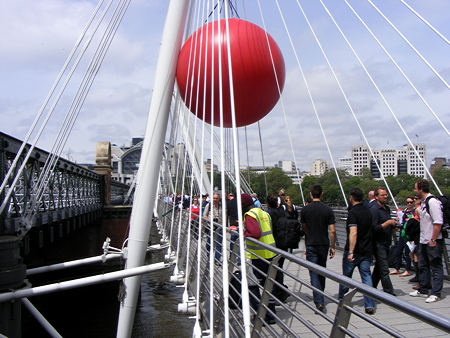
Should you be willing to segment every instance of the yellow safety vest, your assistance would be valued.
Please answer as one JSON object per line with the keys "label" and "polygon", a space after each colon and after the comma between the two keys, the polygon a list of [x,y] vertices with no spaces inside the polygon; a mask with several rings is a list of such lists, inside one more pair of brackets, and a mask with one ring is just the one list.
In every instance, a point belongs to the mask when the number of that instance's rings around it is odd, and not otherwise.
{"label": "yellow safety vest", "polygon": [[[266,244],[271,246],[276,247],[274,237],[272,231],[271,220],[270,215],[261,209],[255,207],[250,210],[244,214],[244,219],[246,215],[248,215],[256,219],[260,227],[261,231],[261,236],[258,240]],[[272,252],[257,244],[246,241],[247,247],[250,252],[246,253],[246,257],[252,259],[258,259],[259,257],[267,259],[276,256],[276,253]],[[252,252],[259,256],[252,255],[251,251]]]}

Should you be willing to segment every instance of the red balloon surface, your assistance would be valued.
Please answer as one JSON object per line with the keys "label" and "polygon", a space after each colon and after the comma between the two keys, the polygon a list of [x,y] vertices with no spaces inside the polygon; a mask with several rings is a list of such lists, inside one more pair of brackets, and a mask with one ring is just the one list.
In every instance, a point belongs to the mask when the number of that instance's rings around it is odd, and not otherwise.
{"label": "red balloon surface", "polygon": [[[236,127],[249,125],[261,119],[268,114],[277,102],[284,87],[285,75],[284,59],[280,50],[273,38],[257,25],[241,19],[228,19],[232,73]],[[201,27],[189,37],[181,49],[177,66],[177,82],[180,93],[187,107],[198,117],[216,126],[220,126],[220,112],[221,102],[220,95],[222,91],[224,127],[232,127],[232,106],[227,45],[226,20],[215,21]]]}

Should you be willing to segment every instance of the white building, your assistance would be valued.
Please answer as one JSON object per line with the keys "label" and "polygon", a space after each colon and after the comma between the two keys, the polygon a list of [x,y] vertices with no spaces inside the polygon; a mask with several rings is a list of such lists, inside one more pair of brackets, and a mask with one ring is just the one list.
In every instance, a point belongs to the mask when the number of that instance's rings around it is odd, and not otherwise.
{"label": "white building", "polygon": [[350,174],[352,174],[352,166],[353,162],[351,157],[344,157],[339,159],[339,169],[341,169],[345,170]]}
{"label": "white building", "polygon": [[384,176],[395,176],[404,173],[420,177],[426,177],[426,172],[421,162],[426,163],[426,145],[421,143],[412,145],[414,146],[406,145],[399,149],[392,149],[372,150],[374,158],[373,160],[368,147],[360,145],[352,147],[352,175],[359,175],[362,168],[369,168],[374,178],[380,178],[381,176],[378,168],[374,160],[375,158]]}
{"label": "white building", "polygon": [[277,165],[276,163],[275,166],[276,167],[281,168],[284,172],[295,171],[296,169],[295,163],[292,161],[288,161],[282,160],[284,161],[278,161]]}
{"label": "white building", "polygon": [[329,163],[330,162],[319,159],[318,159],[314,161],[312,165],[312,169],[310,175],[315,176],[320,176],[322,175],[330,169]]}

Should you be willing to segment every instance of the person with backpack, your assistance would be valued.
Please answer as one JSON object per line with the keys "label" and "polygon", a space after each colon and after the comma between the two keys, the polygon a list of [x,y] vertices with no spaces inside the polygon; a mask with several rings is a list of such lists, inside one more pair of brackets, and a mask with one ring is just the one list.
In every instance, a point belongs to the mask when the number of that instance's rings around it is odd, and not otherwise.
{"label": "person with backpack", "polygon": [[[326,268],[327,256],[331,259],[335,256],[336,231],[335,226],[335,216],[333,210],[328,206],[321,202],[321,198],[323,193],[322,186],[318,184],[313,184],[309,193],[313,201],[309,204],[304,206],[301,211],[301,222],[304,233],[305,231],[306,257],[307,260]],[[309,272],[312,286],[324,292],[326,278],[311,270]],[[313,291],[313,297],[316,307],[319,311],[323,311],[325,307],[324,301],[324,297],[320,292]]]}
{"label": "person with backpack", "polygon": [[[278,201],[278,197],[272,193],[267,196],[267,205],[268,209],[265,211],[271,216],[272,226],[272,230],[277,248],[287,251],[290,249],[290,253],[293,250],[287,247],[284,241],[282,223],[286,224],[286,216],[285,212],[283,208],[279,207]],[[276,279],[279,284],[284,285],[284,274],[282,271],[285,259],[284,257],[280,257],[278,264],[281,269],[277,271]],[[284,290],[280,288],[277,288],[277,294],[275,295],[281,302],[285,302],[285,300],[289,297],[289,293]]]}
{"label": "person with backpack", "polygon": [[[426,297],[425,303],[433,303],[440,300],[444,277],[442,257],[445,243],[442,234],[442,226],[444,222],[444,216],[441,201],[430,193],[429,181],[423,179],[419,179],[415,182],[414,191],[421,200],[420,217],[420,233],[419,256],[419,288],[409,294],[413,297]],[[430,295],[428,295],[428,290],[426,286],[431,283],[432,286]]]}
{"label": "person with backpack", "polygon": [[285,199],[285,204],[283,207],[283,208],[288,214],[290,218],[294,219],[298,219],[298,212],[296,207],[292,202],[290,196],[286,196]]}

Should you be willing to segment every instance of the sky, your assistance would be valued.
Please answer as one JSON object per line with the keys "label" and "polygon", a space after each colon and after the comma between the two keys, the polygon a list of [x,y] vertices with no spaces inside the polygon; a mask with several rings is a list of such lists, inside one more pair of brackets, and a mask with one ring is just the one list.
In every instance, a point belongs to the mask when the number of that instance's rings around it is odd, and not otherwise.
{"label": "sky", "polygon": [[[260,165],[272,165],[279,160],[295,160],[299,169],[308,171],[315,159],[334,160],[337,166],[340,157],[349,156],[352,145],[366,144],[352,113],[352,109],[371,146],[376,149],[398,149],[408,142],[402,130],[414,141],[427,144],[427,162],[438,156],[449,157],[448,136],[426,106],[343,0],[322,0],[345,35],[377,86],[373,84],[319,1],[279,1],[297,56],[297,61],[275,1],[261,1],[261,14],[256,1],[237,1],[236,6],[239,16],[265,28],[278,44],[283,54],[286,67],[286,80],[281,100],[269,114],[260,121],[263,155],[257,123],[247,127],[247,141],[243,127],[239,129],[240,140],[247,143],[248,152],[242,149],[241,164]],[[119,145],[129,145],[132,138],[144,136],[162,33],[169,0],[132,0],[86,98],[61,155],[79,163],[95,163],[96,142],[107,141]],[[37,1],[5,0],[0,2],[1,51],[0,56],[0,131],[20,139],[26,136],[74,45],[97,5],[97,1],[41,0]],[[450,129],[450,93],[446,83],[450,83],[450,45],[424,24],[400,1],[376,0],[372,1],[415,47],[409,46],[367,1],[348,0],[409,78],[433,111],[446,127]],[[79,71],[73,75],[74,84],[67,85],[68,95],[62,96],[37,145],[48,152],[52,148],[68,107],[86,68],[86,61],[81,61]],[[446,38],[450,39],[450,2],[446,0],[409,0],[405,1]],[[319,46],[299,8],[300,3],[319,41]],[[351,109],[342,94],[333,72],[346,95]],[[428,62],[429,67],[415,54],[414,49]],[[430,66],[442,77],[443,82],[431,71]],[[93,52],[89,50],[85,52],[89,59]],[[50,100],[45,113],[54,101]],[[330,157],[324,135],[331,153]]]}

